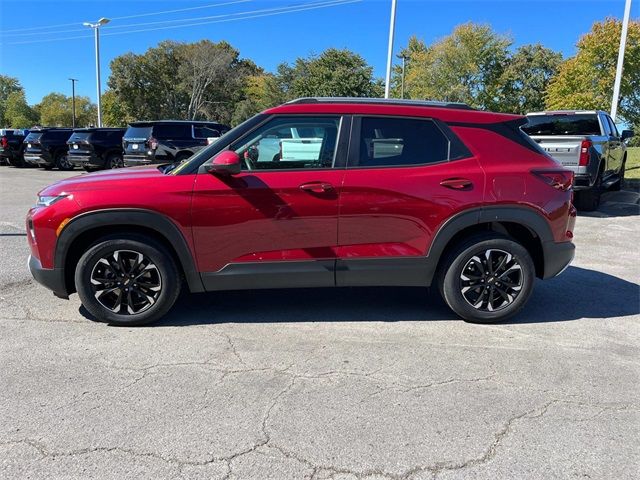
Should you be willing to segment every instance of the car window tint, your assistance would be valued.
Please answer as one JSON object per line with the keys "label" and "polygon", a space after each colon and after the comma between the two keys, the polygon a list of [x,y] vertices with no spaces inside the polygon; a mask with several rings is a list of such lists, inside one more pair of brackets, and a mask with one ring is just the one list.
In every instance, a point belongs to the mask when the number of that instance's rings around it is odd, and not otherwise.
{"label": "car window tint", "polygon": [[432,120],[372,117],[364,117],[361,122],[360,145],[360,151],[357,165],[352,166],[360,167],[399,166],[428,164],[449,160],[449,140]]}
{"label": "car window tint", "polygon": [[209,127],[199,126],[194,126],[194,137],[204,139],[202,138],[218,137],[221,135],[220,131]]}
{"label": "car window tint", "polygon": [[192,138],[191,128],[192,128],[190,124],[160,124],[153,127],[153,136],[157,138],[165,138],[169,139],[178,138]]}
{"label": "car window tint", "polygon": [[302,169],[307,168],[331,168],[334,164],[340,120],[339,116],[303,117],[277,117],[266,123],[231,147],[243,160],[243,168],[249,170]]}
{"label": "car window tint", "polygon": [[596,114],[556,114],[554,115],[532,115],[527,117],[527,124],[521,129],[529,135],[600,135],[600,126]]}

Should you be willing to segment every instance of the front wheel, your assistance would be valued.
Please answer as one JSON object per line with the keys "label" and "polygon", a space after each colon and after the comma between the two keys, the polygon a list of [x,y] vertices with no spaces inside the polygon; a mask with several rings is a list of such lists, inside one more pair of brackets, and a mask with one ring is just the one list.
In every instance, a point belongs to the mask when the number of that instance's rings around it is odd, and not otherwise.
{"label": "front wheel", "polygon": [[529,252],[520,244],[507,237],[496,234],[479,234],[471,237],[452,250],[445,259],[439,275],[439,287],[444,300],[454,312],[467,321],[477,323],[494,323],[515,315],[524,307],[532,291],[535,277],[535,268]]}
{"label": "front wheel", "polygon": [[129,236],[106,238],[93,245],[81,257],[75,270],[75,284],[80,298],[84,306],[97,320],[123,326],[131,326],[147,324],[157,320],[168,312],[175,302],[180,292],[181,284],[178,269],[172,256],[164,247],[148,237]]}

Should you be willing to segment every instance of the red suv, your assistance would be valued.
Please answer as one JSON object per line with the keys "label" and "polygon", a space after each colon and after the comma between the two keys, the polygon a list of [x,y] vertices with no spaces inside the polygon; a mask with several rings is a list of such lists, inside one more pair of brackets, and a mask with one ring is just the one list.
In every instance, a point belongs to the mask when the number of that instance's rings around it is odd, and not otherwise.
{"label": "red suv", "polygon": [[572,173],[559,165],[521,131],[525,117],[477,111],[460,104],[369,99],[303,98],[266,111],[243,123],[183,163],[86,174],[65,180],[44,189],[27,217],[31,272],[36,279],[63,299],[76,290],[84,306],[96,319],[122,325],[148,324],[168,312],[185,282],[191,292],[268,288],[366,286],[437,286],[449,306],[464,320],[487,323],[501,320],[518,312],[529,298],[536,277],[546,279],[559,274],[573,260],[575,211],[572,205]]}

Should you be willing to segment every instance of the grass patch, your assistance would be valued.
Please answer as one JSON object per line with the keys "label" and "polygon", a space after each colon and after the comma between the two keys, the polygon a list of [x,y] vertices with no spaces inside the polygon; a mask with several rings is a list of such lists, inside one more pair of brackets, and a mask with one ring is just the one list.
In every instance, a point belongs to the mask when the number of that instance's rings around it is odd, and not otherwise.
{"label": "grass patch", "polygon": [[627,149],[627,156],[625,178],[634,179],[640,179],[640,147],[632,147]]}

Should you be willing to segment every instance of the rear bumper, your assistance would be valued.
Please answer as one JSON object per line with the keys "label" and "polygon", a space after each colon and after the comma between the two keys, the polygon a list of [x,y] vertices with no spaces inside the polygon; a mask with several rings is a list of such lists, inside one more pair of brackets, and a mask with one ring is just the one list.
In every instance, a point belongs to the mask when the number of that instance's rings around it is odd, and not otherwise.
{"label": "rear bumper", "polygon": [[68,293],[66,288],[63,270],[58,268],[48,269],[43,268],[39,260],[31,254],[28,261],[29,269],[34,279],[40,284],[53,291],[54,295],[60,298],[68,299]]}
{"label": "rear bumper", "polygon": [[563,272],[570,264],[574,258],[575,254],[575,246],[572,242],[566,241],[568,242],[543,242],[544,266],[544,270],[543,279],[553,278]]}
{"label": "rear bumper", "polygon": [[53,158],[47,153],[37,154],[24,152],[24,158],[25,162],[32,165],[41,166],[53,166],[54,164]]}
{"label": "rear bumper", "polygon": [[70,153],[67,158],[74,166],[85,167],[103,167],[104,163],[103,159],[98,156],[94,154],[85,154],[87,155],[79,154],[72,154]]}
{"label": "rear bumper", "polygon": [[124,163],[125,167],[130,167],[134,166],[147,165],[155,163],[159,163],[154,156],[138,155],[124,155]]}

